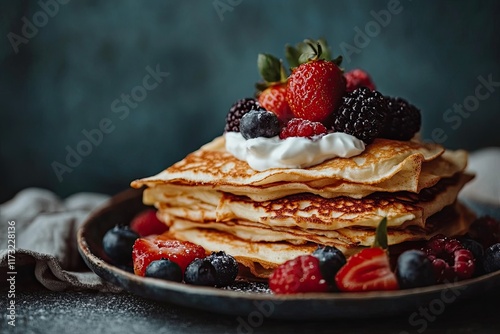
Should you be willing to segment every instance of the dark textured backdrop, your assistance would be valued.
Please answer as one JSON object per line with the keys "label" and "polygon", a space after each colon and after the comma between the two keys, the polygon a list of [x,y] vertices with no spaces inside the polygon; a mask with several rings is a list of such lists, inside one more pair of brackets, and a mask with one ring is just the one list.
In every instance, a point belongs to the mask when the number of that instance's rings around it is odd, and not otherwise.
{"label": "dark textured backdrop", "polygon": [[[191,1],[92,1],[42,0],[38,1],[2,1],[0,5],[0,99],[1,127],[0,202],[9,198],[22,188],[30,186],[46,187],[63,196],[80,191],[95,191],[113,194],[128,187],[130,180],[157,172],[221,133],[228,108],[236,99],[251,95],[258,76],[255,64],[258,52],[267,52],[282,56],[284,43],[295,43],[307,37],[326,37],[335,52],[345,54],[345,70],[360,67],[370,72],[378,87],[385,94],[405,97],[421,108],[423,115],[423,138],[442,142],[447,147],[473,149],[488,146],[500,146],[499,118],[500,86],[499,1],[284,1],[219,0]],[[156,80],[146,75],[157,70]]]}

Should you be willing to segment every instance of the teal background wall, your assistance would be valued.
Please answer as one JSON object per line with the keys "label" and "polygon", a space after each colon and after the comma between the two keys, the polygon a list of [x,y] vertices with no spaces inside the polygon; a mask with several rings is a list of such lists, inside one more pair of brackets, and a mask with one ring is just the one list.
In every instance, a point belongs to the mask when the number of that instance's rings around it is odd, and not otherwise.
{"label": "teal background wall", "polygon": [[[112,194],[127,188],[131,180],[156,173],[221,133],[228,108],[236,100],[253,94],[253,85],[258,79],[256,57],[260,51],[282,56],[285,43],[296,43],[307,37],[326,37],[335,54],[344,54],[344,69],[362,68],[369,71],[382,94],[405,97],[423,111],[423,138],[437,141],[450,148],[476,149],[487,146],[500,146],[499,116],[500,86],[499,58],[500,6],[499,1],[337,1],[165,0],[149,1],[95,1],[42,0],[38,1],[1,1],[0,6],[0,202],[8,199],[21,189],[30,186],[46,187],[62,196],[81,191],[94,191]],[[150,73],[159,70],[155,80]]]}

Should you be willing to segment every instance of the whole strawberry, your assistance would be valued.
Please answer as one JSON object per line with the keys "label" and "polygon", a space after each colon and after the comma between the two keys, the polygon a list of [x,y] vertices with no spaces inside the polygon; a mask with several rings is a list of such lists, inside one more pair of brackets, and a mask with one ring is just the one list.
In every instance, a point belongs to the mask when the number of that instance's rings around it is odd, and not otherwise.
{"label": "whole strawberry", "polygon": [[255,85],[258,91],[258,102],[263,108],[276,114],[279,120],[283,123],[285,123],[293,117],[290,108],[286,99],[286,91],[287,75],[285,69],[281,60],[269,54],[259,54],[257,60],[258,70],[263,80]]}
{"label": "whole strawberry", "polygon": [[267,88],[258,96],[258,101],[263,108],[276,114],[278,118],[281,122],[285,123],[293,117],[293,115],[286,99],[286,84],[277,84],[279,85],[274,85]]}
{"label": "whole strawberry", "polygon": [[369,75],[364,71],[360,69],[354,69],[344,74],[346,81],[346,92],[351,92],[361,87],[365,87],[373,91],[376,89],[375,85]]}
{"label": "whole strawberry", "polygon": [[136,232],[142,237],[155,234],[162,234],[168,230],[168,226],[162,222],[158,219],[156,214],[156,210],[152,209],[146,209],[135,216],[132,220],[130,224],[130,229]]}
{"label": "whole strawberry", "polygon": [[316,46],[309,44],[312,50],[308,61],[301,64],[293,70],[288,80],[287,89],[287,101],[295,117],[309,120],[315,122],[324,122],[332,112],[340,105],[342,97],[345,91],[345,80],[342,71],[337,65],[335,61],[329,61],[320,58],[323,51],[319,42]]}

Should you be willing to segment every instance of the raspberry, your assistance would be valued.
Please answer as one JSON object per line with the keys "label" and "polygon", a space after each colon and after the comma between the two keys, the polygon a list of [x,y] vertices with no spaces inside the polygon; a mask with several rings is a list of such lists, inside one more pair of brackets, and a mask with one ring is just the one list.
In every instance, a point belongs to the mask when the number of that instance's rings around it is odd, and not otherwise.
{"label": "raspberry", "polygon": [[474,257],[470,251],[464,248],[462,244],[456,239],[447,237],[443,235],[436,235],[428,241],[422,250],[426,253],[428,258],[432,263],[434,267],[434,272],[437,283],[451,282],[452,281],[466,279],[472,277],[475,269],[475,261]]}
{"label": "raspberry", "polygon": [[344,95],[343,102],[339,108],[332,114],[333,118],[333,127],[334,131],[347,133],[354,136],[368,144],[381,134],[385,125],[385,119],[388,113],[387,100],[377,91],[372,91],[365,87],[361,87],[350,93]]}
{"label": "raspberry", "polygon": [[485,249],[496,243],[500,242],[500,222],[489,216],[484,216],[476,219],[472,224],[470,228],[468,233],[471,238],[479,242]]}
{"label": "raspberry", "polygon": [[385,126],[383,131],[381,137],[389,139],[400,140],[409,140],[420,130],[421,120],[420,110],[403,99],[399,98],[385,97],[388,105],[388,111],[387,118],[385,122]]}
{"label": "raspberry", "polygon": [[251,110],[265,110],[259,103],[259,102],[252,98],[245,98],[237,101],[233,104],[228,113],[226,117],[226,123],[224,131],[227,132],[240,132],[240,119],[247,113]]}
{"label": "raspberry", "polygon": [[240,123],[240,131],[242,135],[245,139],[249,139],[253,138],[262,137],[270,138],[278,135],[280,131],[280,123],[277,115],[271,112],[264,110],[252,110],[241,117]]}
{"label": "raspberry", "polygon": [[328,285],[323,277],[322,277],[319,265],[319,260],[315,257],[311,255],[303,255],[294,259],[287,261],[275,269],[269,277],[269,286],[272,291],[277,294],[288,294],[304,292],[326,292],[328,289]]}
{"label": "raspberry", "polygon": [[371,90],[375,90],[376,88],[372,80],[366,72],[360,69],[355,69],[351,71],[344,74],[346,81],[346,92],[352,92],[358,88],[365,87]]}
{"label": "raspberry", "polygon": [[303,137],[312,138],[313,136],[325,134],[328,132],[326,128],[322,123],[318,122],[314,122],[307,120],[299,118],[294,118],[287,123],[287,125],[281,131],[279,135],[280,139],[285,139],[289,137]]}

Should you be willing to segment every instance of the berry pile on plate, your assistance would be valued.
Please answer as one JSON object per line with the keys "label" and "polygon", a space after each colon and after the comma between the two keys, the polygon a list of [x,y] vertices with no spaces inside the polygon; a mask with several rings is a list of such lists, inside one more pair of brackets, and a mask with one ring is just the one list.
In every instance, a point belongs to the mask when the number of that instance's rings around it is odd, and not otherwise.
{"label": "berry pile on plate", "polygon": [[[449,283],[483,275],[500,270],[500,222],[490,217],[486,216],[477,219],[472,225],[468,234],[459,238],[450,238],[439,234],[427,241],[406,243],[404,250],[388,247],[386,219],[380,223],[376,232],[376,240],[373,247],[364,249],[347,259],[341,251],[331,246],[318,247],[312,254],[300,256],[288,261],[277,267],[269,277],[269,287],[274,294],[284,294],[337,291],[350,292],[394,290],[421,287],[444,283]],[[209,253],[202,247],[190,242],[175,240],[166,235],[167,227],[157,219],[155,210],[149,209],[140,213],[127,225],[113,227],[103,236],[103,249],[110,261],[121,268],[142,276],[196,285],[222,287],[230,285],[234,282],[238,274],[239,267],[236,258],[222,251]]]}
{"label": "berry pile on plate", "polygon": [[404,99],[385,96],[375,90],[375,85],[367,73],[359,69],[345,73],[341,67],[342,57],[332,58],[326,42],[321,40],[307,40],[294,46],[285,47],[285,54],[290,68],[289,75],[281,60],[269,54],[259,54],[257,64],[263,80],[256,85],[258,91],[255,98],[246,98],[236,101],[230,109],[226,118],[225,132],[240,132],[245,139],[280,136],[278,138],[299,137],[313,138],[332,132],[343,132],[354,136],[368,144],[376,138],[384,138],[398,140],[409,140],[419,131],[421,124],[420,111]]}
{"label": "berry pile on plate", "polygon": [[157,219],[155,210],[150,209],[140,213],[131,221],[130,225],[118,225],[107,231],[103,238],[103,248],[105,253],[114,264],[121,268],[134,273],[137,275],[196,285],[224,287],[233,283],[237,276],[239,267],[237,261],[231,256],[221,251],[208,254],[204,248],[193,243],[173,239],[162,233],[167,231],[167,226]]}
{"label": "berry pile on plate", "polygon": [[382,221],[377,229],[374,247],[364,249],[346,260],[342,252],[334,247],[319,247],[312,255],[304,255],[286,262],[274,270],[269,279],[269,287],[275,294],[287,294],[311,292],[341,291],[345,292],[384,291],[422,287],[438,284],[456,282],[500,270],[500,222],[490,217],[481,217],[473,223],[468,234],[458,239],[439,235],[418,244],[410,243],[406,245],[408,249],[399,253],[387,245],[386,227]]}

